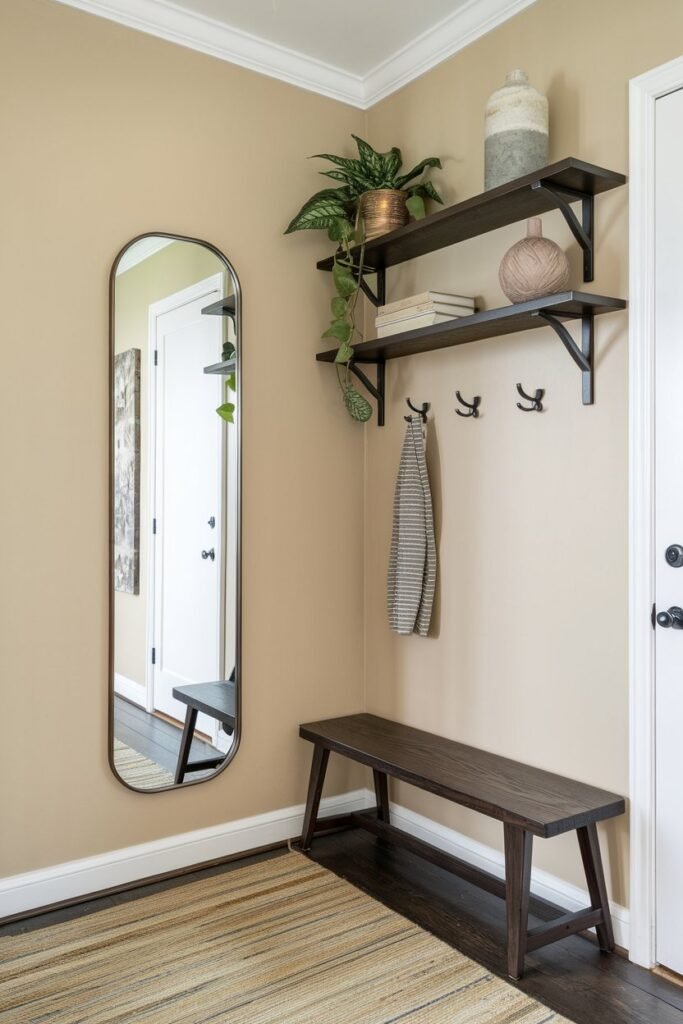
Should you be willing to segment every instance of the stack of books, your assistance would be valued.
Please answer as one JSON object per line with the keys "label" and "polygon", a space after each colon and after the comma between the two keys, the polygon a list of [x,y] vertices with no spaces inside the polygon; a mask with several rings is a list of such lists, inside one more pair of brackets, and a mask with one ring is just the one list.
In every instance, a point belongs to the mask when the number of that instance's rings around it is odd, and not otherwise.
{"label": "stack of books", "polygon": [[459,317],[472,315],[476,310],[474,298],[434,291],[427,291],[379,307],[375,322],[378,337],[382,338],[403,332],[445,322]]}

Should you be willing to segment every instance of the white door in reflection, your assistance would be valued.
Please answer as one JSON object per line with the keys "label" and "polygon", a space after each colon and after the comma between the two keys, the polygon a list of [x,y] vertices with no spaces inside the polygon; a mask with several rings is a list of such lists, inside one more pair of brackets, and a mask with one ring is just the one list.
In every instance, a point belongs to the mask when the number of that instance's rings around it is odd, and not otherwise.
{"label": "white door in reflection", "polygon": [[[222,401],[223,378],[204,374],[204,367],[215,362],[222,345],[223,318],[203,315],[200,309],[220,298],[225,286],[220,274],[154,304],[150,310],[150,332],[156,341],[156,364],[154,368],[154,435],[152,442],[154,473],[153,518],[156,522],[152,547],[154,564],[152,693],[154,709],[182,722],[187,707],[172,697],[173,686],[223,679],[224,576],[223,571],[225,467],[223,422],[214,411]],[[218,722],[200,714],[196,728],[216,741]]]}

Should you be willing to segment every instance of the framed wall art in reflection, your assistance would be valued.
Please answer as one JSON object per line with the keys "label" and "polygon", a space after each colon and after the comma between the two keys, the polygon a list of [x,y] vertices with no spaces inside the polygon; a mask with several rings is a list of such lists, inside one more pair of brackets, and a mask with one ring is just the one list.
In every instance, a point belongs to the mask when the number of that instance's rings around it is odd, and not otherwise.
{"label": "framed wall art in reflection", "polygon": [[114,360],[114,586],[117,591],[132,594],[139,594],[140,475],[140,372],[141,354],[139,349],[131,349],[116,354]]}

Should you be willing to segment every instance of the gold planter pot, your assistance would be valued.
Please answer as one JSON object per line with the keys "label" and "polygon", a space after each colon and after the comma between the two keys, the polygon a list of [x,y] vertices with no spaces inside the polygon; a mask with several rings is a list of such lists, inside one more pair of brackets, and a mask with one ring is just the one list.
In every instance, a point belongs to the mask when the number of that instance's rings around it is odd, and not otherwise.
{"label": "gold planter pot", "polygon": [[406,204],[407,194],[401,190],[389,189],[379,189],[364,193],[360,199],[359,211],[364,227],[366,241],[390,232],[408,223],[409,216]]}

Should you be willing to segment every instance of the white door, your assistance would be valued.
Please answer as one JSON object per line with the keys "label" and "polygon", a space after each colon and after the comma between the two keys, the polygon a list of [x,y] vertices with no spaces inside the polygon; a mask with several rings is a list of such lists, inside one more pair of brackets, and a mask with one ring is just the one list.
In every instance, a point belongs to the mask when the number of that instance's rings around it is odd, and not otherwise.
{"label": "white door", "polygon": [[656,295],[655,302],[656,390],[655,451],[656,502],[655,531],[655,586],[657,621],[655,646],[656,668],[656,952],[657,962],[683,975],[683,628],[676,628],[674,608],[683,608],[683,565],[678,566],[677,551],[669,547],[683,544],[683,188],[683,90],[656,100],[655,227],[656,238],[655,261]]}
{"label": "white door", "polygon": [[[153,708],[182,721],[187,708],[172,697],[172,687],[221,679],[222,675],[223,617],[223,494],[224,490],[223,423],[214,410],[222,401],[222,377],[204,374],[204,367],[220,360],[223,318],[200,314],[203,307],[220,298],[221,284],[199,295],[197,286],[162,303],[166,311],[155,316],[157,358],[155,370],[155,481],[153,506],[156,529],[154,536],[154,627]],[[217,722],[200,714],[196,729],[216,739]]]}

